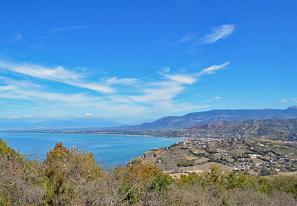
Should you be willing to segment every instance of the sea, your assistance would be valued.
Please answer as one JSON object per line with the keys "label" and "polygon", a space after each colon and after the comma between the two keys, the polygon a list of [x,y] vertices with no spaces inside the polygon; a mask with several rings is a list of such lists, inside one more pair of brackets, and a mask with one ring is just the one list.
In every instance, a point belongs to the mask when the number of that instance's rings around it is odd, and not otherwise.
{"label": "sea", "polygon": [[9,146],[30,159],[42,161],[46,158],[48,151],[54,147],[56,143],[62,143],[69,148],[76,148],[81,151],[86,152],[91,152],[94,156],[97,163],[102,165],[106,169],[127,164],[131,160],[141,155],[145,152],[152,149],[171,146],[171,145],[180,141],[180,138],[169,138],[148,136],[130,135],[81,134],[49,133],[0,133],[0,139],[4,140]]}

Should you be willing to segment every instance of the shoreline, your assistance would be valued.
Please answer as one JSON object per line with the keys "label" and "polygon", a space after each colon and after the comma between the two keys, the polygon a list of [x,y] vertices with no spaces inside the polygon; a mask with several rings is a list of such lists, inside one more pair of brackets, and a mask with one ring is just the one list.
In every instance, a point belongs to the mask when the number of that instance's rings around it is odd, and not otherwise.
{"label": "shoreline", "polygon": [[[97,163],[104,166],[104,168],[108,168],[119,165],[121,166],[125,165],[147,152],[153,149],[159,149],[168,146],[170,146],[182,140],[179,138],[167,138],[155,136],[143,135],[100,134],[87,134],[83,133],[79,134],[65,133],[57,133],[51,132],[47,133],[25,132],[27,133],[16,132],[18,133],[10,132],[8,133],[0,132],[0,140],[4,141],[13,148],[22,154],[25,155],[33,153],[39,156],[38,160],[45,158],[46,153],[53,148],[56,143],[61,142],[65,145],[70,148],[74,147],[93,154]],[[47,149],[35,149],[36,146],[28,146],[27,140],[21,137],[28,137],[28,141],[31,141],[35,139],[45,139],[43,145]],[[131,152],[127,152],[125,148],[126,146],[121,145],[127,145],[131,148]],[[137,148],[133,149],[134,144],[138,145],[142,148],[148,148],[146,149],[141,149]],[[87,142],[93,142],[99,147],[94,147]],[[119,151],[123,151],[122,155],[118,155]],[[19,143],[20,139],[24,139],[21,141],[26,143]],[[108,157],[111,155],[116,155],[113,157]],[[121,143],[123,141],[128,143]],[[115,166],[113,162],[116,162]],[[108,152],[104,154],[103,152]]]}
{"label": "shoreline", "polygon": [[99,133],[101,132],[77,132],[73,131],[69,132],[59,131],[0,131],[0,134],[6,134],[4,133],[15,134],[65,134],[80,135],[78,134],[87,135],[107,135],[114,136],[118,135],[125,136],[140,136],[149,137],[168,138],[173,138],[182,139],[185,137],[181,137],[175,136],[176,137],[170,136],[166,136],[150,134],[129,134],[112,132],[104,133],[106,132]]}

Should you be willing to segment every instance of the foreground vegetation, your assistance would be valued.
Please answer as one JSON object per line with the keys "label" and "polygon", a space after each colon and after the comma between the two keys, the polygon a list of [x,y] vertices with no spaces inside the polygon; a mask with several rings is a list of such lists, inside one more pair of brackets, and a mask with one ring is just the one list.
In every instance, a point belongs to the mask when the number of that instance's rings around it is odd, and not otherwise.
{"label": "foreground vegetation", "polygon": [[49,152],[44,162],[29,161],[13,150],[0,140],[0,205],[106,205],[169,205],[231,205],[297,205],[297,176],[271,176],[267,177],[251,176],[243,173],[233,172],[224,173],[218,168],[212,168],[211,171],[200,174],[192,174],[175,179],[164,173],[155,165],[138,162],[125,166],[106,171],[96,164],[91,153],[83,153],[75,149],[67,149],[62,144],[58,144]]}

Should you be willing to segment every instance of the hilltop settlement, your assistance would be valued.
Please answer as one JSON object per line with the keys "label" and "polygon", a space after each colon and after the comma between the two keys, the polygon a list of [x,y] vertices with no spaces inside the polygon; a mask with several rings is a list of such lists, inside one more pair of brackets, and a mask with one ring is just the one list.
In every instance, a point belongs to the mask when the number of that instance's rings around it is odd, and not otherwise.
{"label": "hilltop settlement", "polygon": [[263,176],[281,173],[286,173],[288,174],[297,171],[297,142],[288,142],[265,139],[188,139],[166,148],[156,149],[149,151],[137,159],[149,163],[153,163],[159,166],[164,172],[175,175],[179,174],[196,173],[200,173],[211,169],[211,167],[216,166],[226,171],[243,171],[252,175],[259,175]]}
{"label": "hilltop settlement", "polygon": [[[248,174],[262,176],[280,174],[294,174],[297,170],[297,108],[291,107],[284,110],[216,110],[189,114],[179,117],[169,117],[160,119],[152,123],[143,125],[146,129],[140,131],[149,134],[156,134],[166,136],[176,136],[184,138],[181,142],[166,148],[152,150],[139,157],[138,160],[156,164],[165,172],[174,175],[197,173],[208,171],[215,166],[227,171],[242,171]],[[165,129],[157,129],[160,123]]]}

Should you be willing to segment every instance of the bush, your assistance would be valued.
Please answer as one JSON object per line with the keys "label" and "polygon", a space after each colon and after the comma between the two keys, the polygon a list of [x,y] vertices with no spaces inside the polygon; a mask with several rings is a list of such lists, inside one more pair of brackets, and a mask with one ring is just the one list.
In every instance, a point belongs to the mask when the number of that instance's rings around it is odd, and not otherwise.
{"label": "bush", "polygon": [[151,183],[150,188],[152,190],[160,192],[168,190],[169,187],[173,180],[172,179],[169,175],[163,174],[159,174],[155,176]]}
{"label": "bush", "polygon": [[195,165],[195,161],[193,160],[188,160],[181,162],[177,163],[177,166],[180,167],[190,167]]}
{"label": "bush", "polygon": [[42,174],[41,170],[42,166],[39,162],[29,161],[7,146],[4,142],[0,140],[0,205],[41,205],[45,194],[45,189],[44,184],[46,180]]}
{"label": "bush", "polygon": [[179,179],[174,179],[164,173],[156,166],[152,164],[145,164],[140,161],[134,161],[132,164],[107,171],[98,166],[91,153],[83,153],[75,149],[68,149],[59,143],[49,152],[44,162],[29,161],[0,141],[0,205],[95,205],[106,206],[113,205],[117,206],[124,205],[164,206],[211,205],[297,205],[297,176],[278,176],[258,177],[236,172],[223,172],[217,167],[213,167],[210,171],[199,174],[182,175]]}
{"label": "bush", "polygon": [[82,153],[74,149],[69,150],[63,146],[63,144],[59,143],[47,154],[47,158],[44,163],[44,174],[48,179],[47,191],[47,195],[46,200],[48,204],[61,205],[67,205],[75,198],[80,197],[85,194],[81,190],[80,185],[87,184],[92,181],[98,180],[103,174],[102,169],[96,165],[95,159],[93,158],[92,154],[88,153]]}

